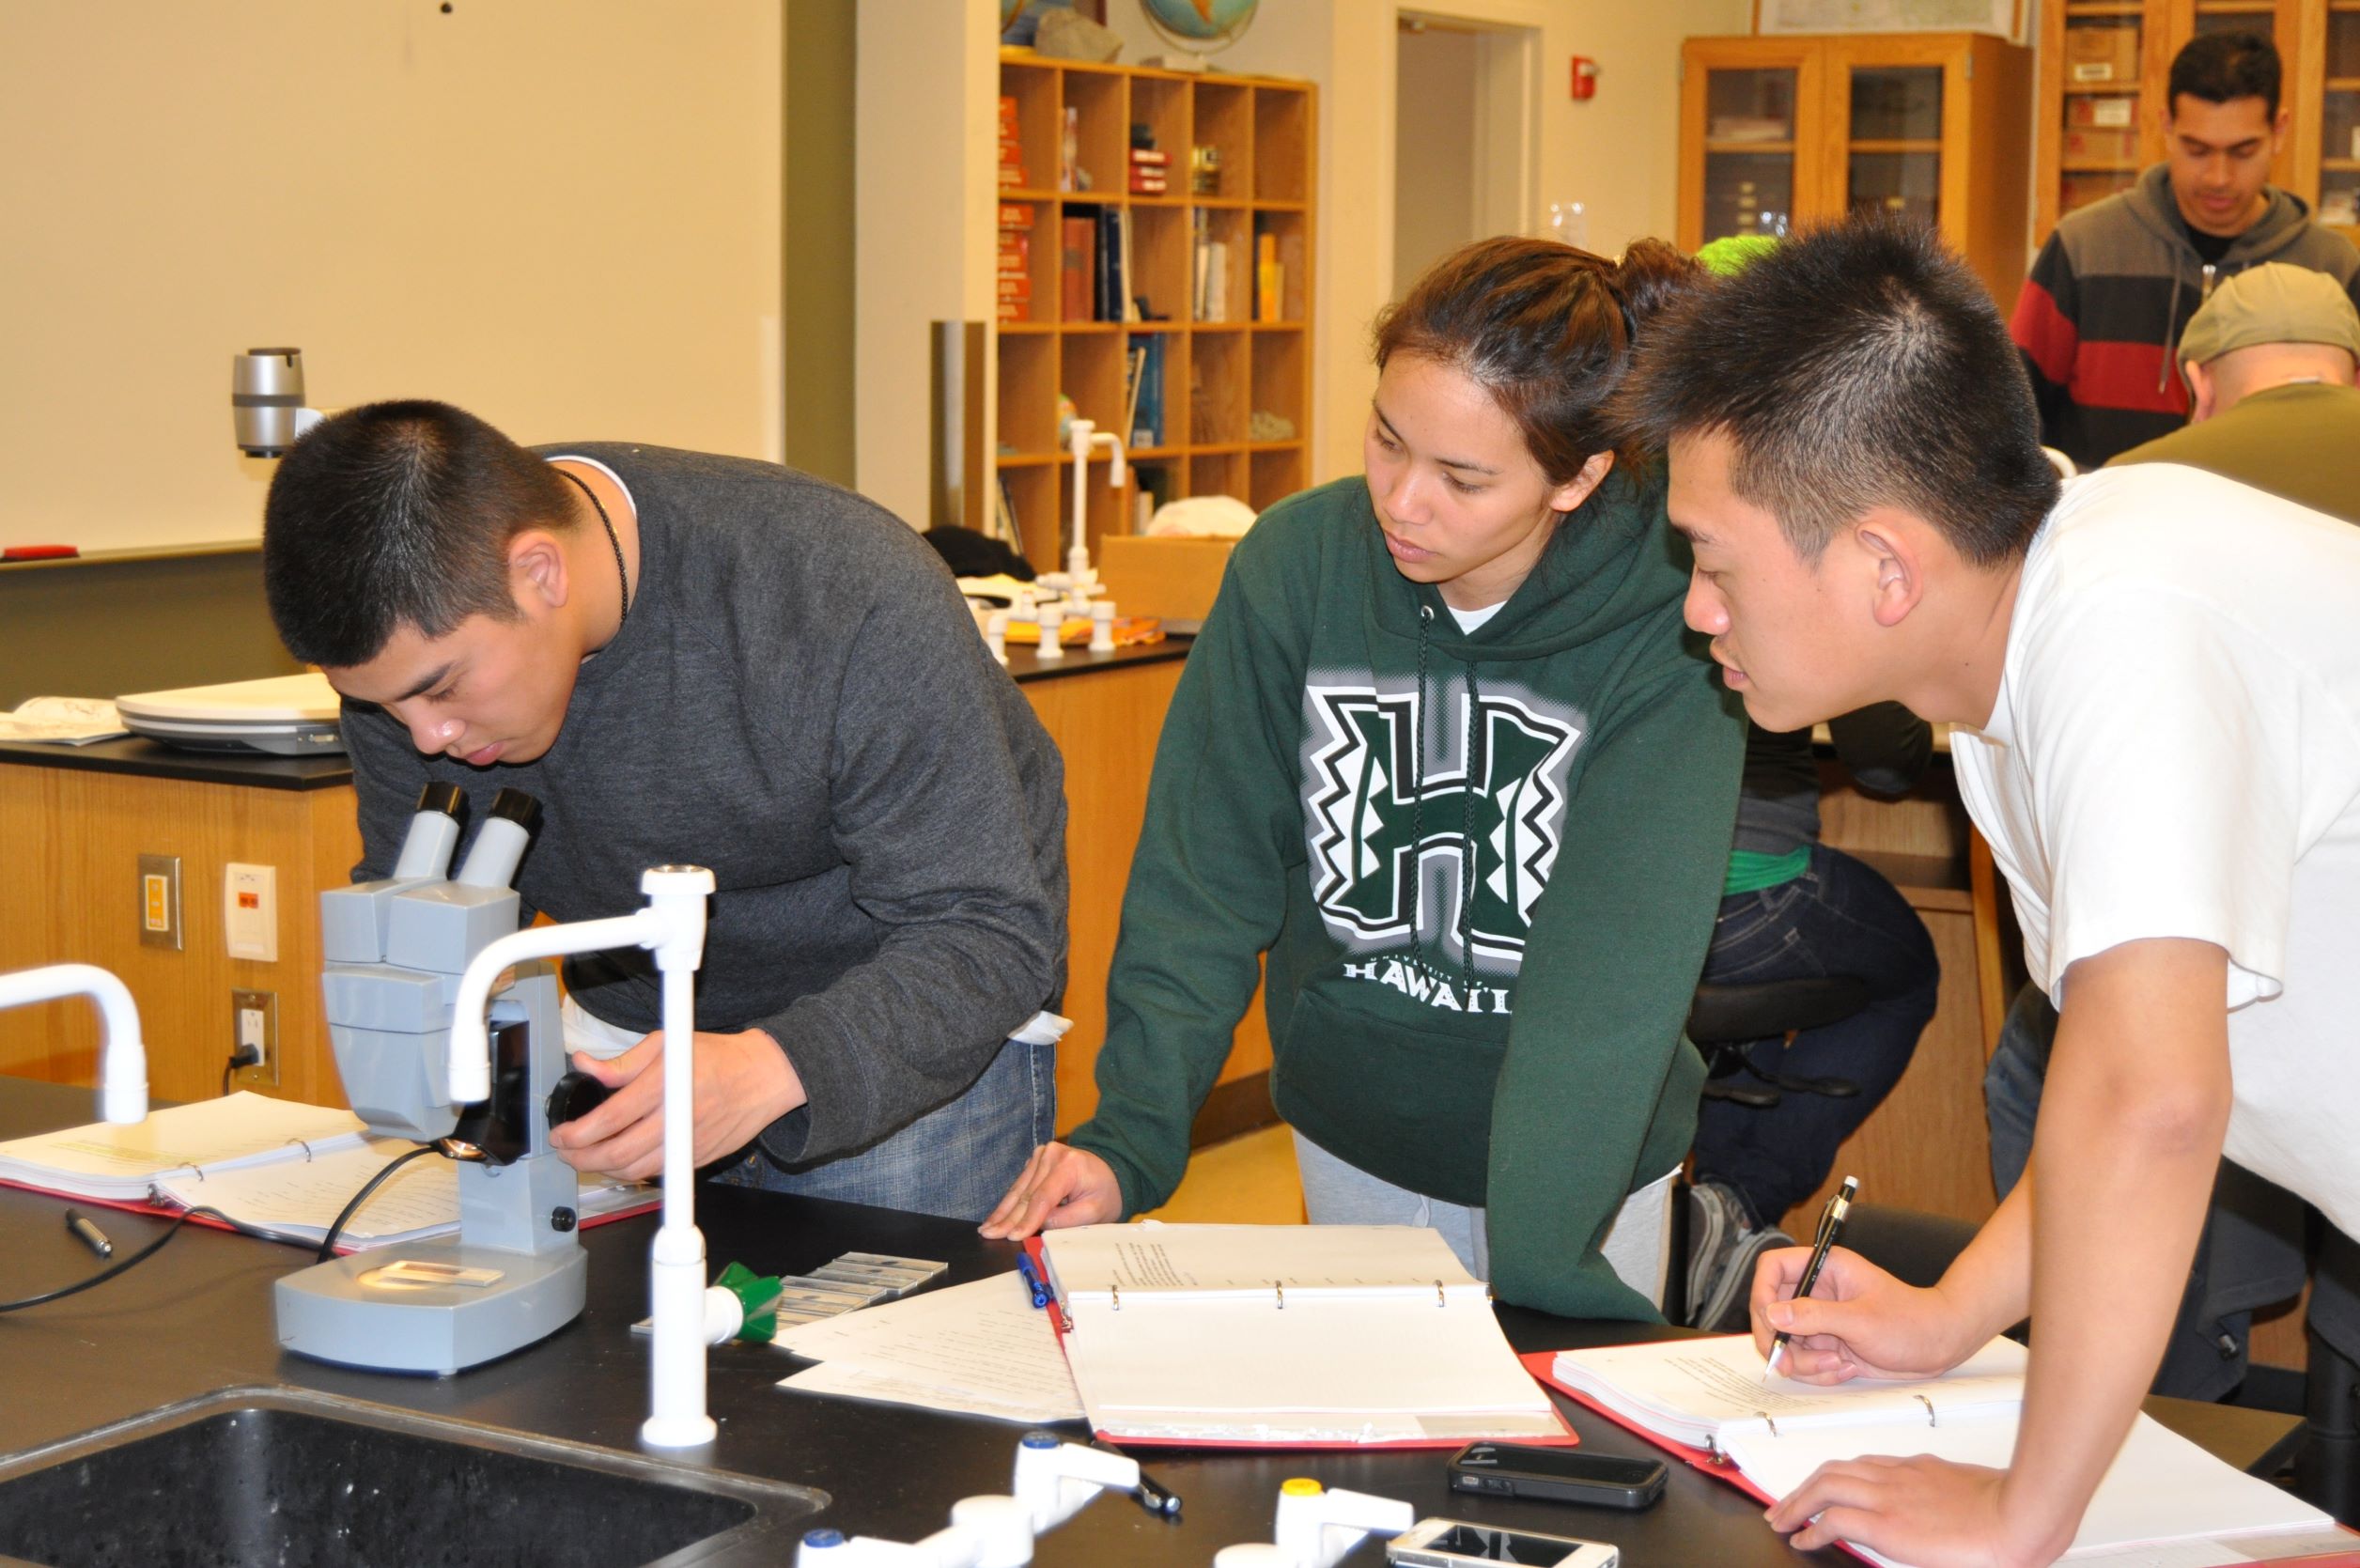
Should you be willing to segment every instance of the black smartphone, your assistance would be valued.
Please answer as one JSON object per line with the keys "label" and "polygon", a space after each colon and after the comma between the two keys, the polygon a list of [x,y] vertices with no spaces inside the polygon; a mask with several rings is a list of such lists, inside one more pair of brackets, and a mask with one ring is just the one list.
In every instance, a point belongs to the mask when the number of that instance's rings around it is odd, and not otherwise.
{"label": "black smartphone", "polygon": [[1649,1508],[1663,1495],[1669,1468],[1661,1459],[1622,1457],[1572,1449],[1478,1441],[1460,1451],[1450,1463],[1451,1487],[1456,1492],[1548,1500],[1631,1510]]}

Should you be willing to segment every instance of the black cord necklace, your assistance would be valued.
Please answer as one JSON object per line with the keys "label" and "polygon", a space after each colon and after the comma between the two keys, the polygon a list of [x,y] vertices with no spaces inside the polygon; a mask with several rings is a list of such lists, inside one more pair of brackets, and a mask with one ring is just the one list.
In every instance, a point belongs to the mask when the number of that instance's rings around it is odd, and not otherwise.
{"label": "black cord necklace", "polygon": [[618,634],[627,622],[630,604],[630,591],[624,557],[616,533],[602,504],[587,483],[568,471],[558,468],[558,473],[579,488],[595,508],[608,537],[613,552],[621,593],[621,607],[617,629]]}

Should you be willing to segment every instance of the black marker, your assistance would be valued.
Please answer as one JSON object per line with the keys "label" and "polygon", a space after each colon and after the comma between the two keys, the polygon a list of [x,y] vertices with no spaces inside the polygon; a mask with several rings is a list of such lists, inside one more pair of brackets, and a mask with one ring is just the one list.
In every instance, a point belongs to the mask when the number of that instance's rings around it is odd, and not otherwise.
{"label": "black marker", "polygon": [[[1829,1251],[1838,1239],[1858,1188],[1858,1179],[1847,1175],[1837,1192],[1828,1199],[1818,1224],[1813,1249],[1793,1298],[1808,1297],[1817,1281]],[[1764,1381],[1776,1373],[1780,1354],[1789,1343],[1790,1334],[1782,1330],[1777,1333],[1765,1365]]]}
{"label": "black marker", "polygon": [[101,1260],[110,1257],[113,1250],[113,1243],[99,1227],[77,1209],[70,1207],[65,1211],[65,1219],[68,1229],[93,1250]]}

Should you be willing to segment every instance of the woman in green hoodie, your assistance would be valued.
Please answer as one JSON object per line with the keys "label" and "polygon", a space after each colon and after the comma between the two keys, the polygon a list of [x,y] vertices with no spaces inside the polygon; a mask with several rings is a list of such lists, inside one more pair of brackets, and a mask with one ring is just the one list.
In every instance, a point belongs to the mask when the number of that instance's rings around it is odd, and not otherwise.
{"label": "woman in green hoodie", "polygon": [[1214,1083],[1266,958],[1273,1103],[1296,1131],[1312,1219],[1435,1224],[1500,1298],[1569,1315],[1652,1317],[1656,1256],[1627,1266],[1647,1284],[1633,1290],[1600,1251],[1627,1196],[1666,1177],[1689,1147],[1702,1065],[1680,1035],[1719,904],[1745,731],[1681,627],[1689,562],[1666,522],[1660,479],[1615,447],[1603,406],[1623,373],[1633,332],[1688,278],[1692,265],[1661,241],[1641,241],[1618,264],[1549,241],[1505,237],[1470,245],[1437,264],[1378,322],[1365,474],[1281,502],[1242,539],[1179,684],[1161,737],[1111,970],[1097,1113],[1062,1143],[1044,1145],[982,1229],[992,1237],[1113,1219],[1165,1203],[1184,1173],[1191,1119]]}

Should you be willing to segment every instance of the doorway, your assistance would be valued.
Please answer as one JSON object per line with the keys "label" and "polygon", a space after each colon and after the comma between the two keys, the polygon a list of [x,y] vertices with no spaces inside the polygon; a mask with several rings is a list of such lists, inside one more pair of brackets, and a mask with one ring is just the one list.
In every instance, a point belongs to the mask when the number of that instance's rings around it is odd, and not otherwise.
{"label": "doorway", "polygon": [[1439,10],[1404,10],[1397,21],[1393,294],[1397,297],[1436,260],[1471,241],[1498,234],[1536,232],[1538,29]]}

